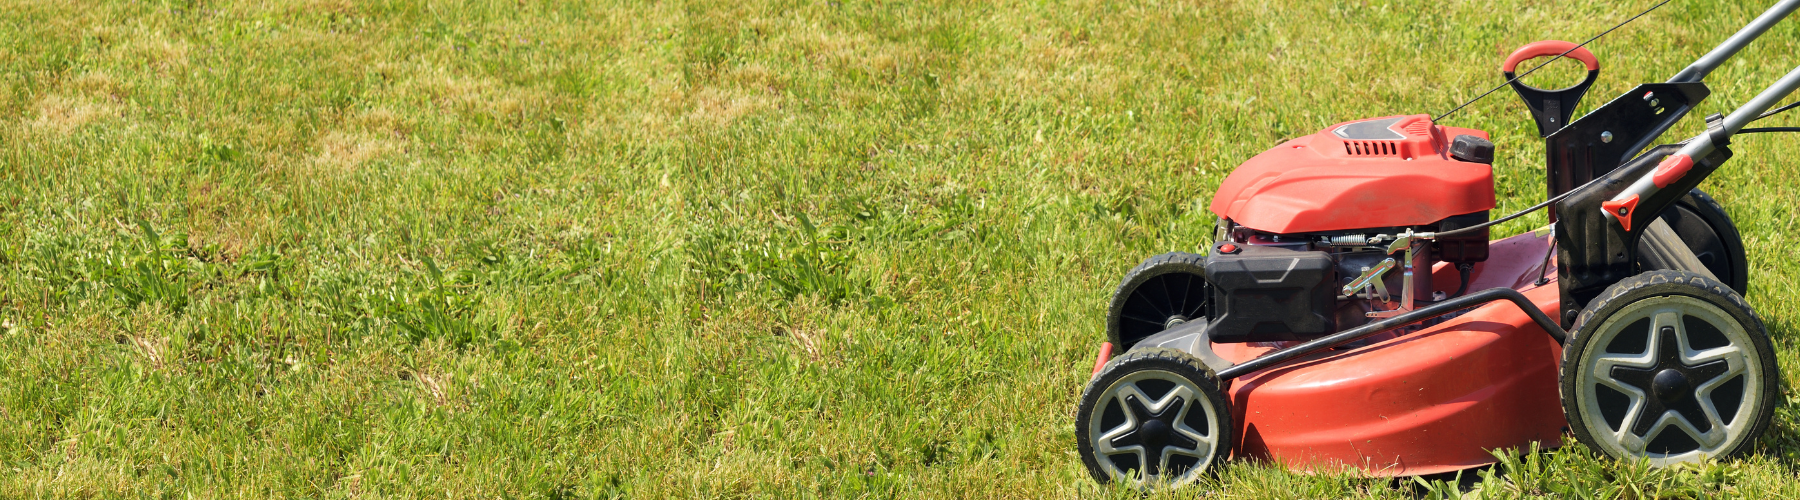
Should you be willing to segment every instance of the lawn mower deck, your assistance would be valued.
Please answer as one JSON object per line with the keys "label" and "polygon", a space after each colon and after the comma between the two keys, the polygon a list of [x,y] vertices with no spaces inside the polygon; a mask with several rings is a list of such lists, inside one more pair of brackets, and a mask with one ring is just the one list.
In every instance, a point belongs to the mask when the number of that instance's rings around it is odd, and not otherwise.
{"label": "lawn mower deck", "polygon": [[[1223,181],[1209,206],[1219,220],[1206,252],[1156,255],[1126,273],[1109,306],[1107,334],[1077,411],[1078,450],[1096,480],[1178,484],[1193,480],[1228,458],[1267,460],[1298,471],[1354,471],[1377,476],[1436,474],[1494,463],[1498,450],[1559,446],[1565,435],[1612,457],[1668,464],[1734,456],[1748,449],[1772,418],[1779,375],[1766,329],[1742,296],[1748,283],[1743,245],[1725,210],[1696,186],[1729,158],[1732,134],[1786,130],[1744,128],[1800,85],[1800,67],[1731,114],[1708,117],[1708,132],[1677,144],[1649,146],[1707,95],[1704,76],[1797,8],[1800,0],[1784,0],[1666,83],[1644,83],[1576,121],[1571,112],[1599,72],[1598,58],[1577,43],[1533,42],[1510,55],[1500,70],[1524,100],[1546,141],[1547,201],[1531,209],[1494,220],[1493,145],[1483,131],[1441,125],[1426,114],[1352,120],[1276,146],[1246,161]],[[1520,84],[1514,72],[1520,62],[1540,57],[1569,57],[1585,64],[1589,76],[1571,88],[1545,91]],[[1488,227],[1548,206],[1552,226],[1491,242]]]}
{"label": "lawn mower deck", "polygon": [[[1511,302],[1492,302],[1438,324],[1359,347],[1320,352],[1233,380],[1228,395],[1237,427],[1235,456],[1275,461],[1294,469],[1327,470],[1348,466],[1376,476],[1415,475],[1446,472],[1492,463],[1495,457],[1486,450],[1510,448],[1538,441],[1545,449],[1558,446],[1564,423],[1556,390],[1560,346]],[[1512,287],[1553,317],[1558,304],[1555,285],[1536,286],[1548,235],[1528,233],[1497,242],[1493,258],[1474,267],[1471,288]],[[1276,349],[1272,345],[1216,344],[1213,352],[1234,364],[1248,361]],[[1457,273],[1452,266],[1439,265],[1433,282],[1455,283]]]}

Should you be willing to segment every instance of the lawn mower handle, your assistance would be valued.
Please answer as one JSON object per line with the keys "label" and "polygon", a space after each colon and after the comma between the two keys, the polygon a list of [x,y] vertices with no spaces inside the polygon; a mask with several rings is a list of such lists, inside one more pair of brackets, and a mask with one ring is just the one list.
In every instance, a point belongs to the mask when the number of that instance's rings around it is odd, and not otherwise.
{"label": "lawn mower handle", "polygon": [[1503,62],[1501,69],[1503,73],[1514,73],[1517,65],[1523,61],[1538,57],[1553,56],[1569,57],[1582,62],[1588,71],[1595,71],[1599,69],[1599,64],[1597,59],[1591,51],[1574,43],[1557,40],[1544,40],[1525,45],[1514,52]]}
{"label": "lawn mower handle", "polygon": [[1270,352],[1250,360],[1218,371],[1217,376],[1222,380],[1228,380],[1285,362],[1292,359],[1349,343],[1375,334],[1494,301],[1505,300],[1513,302],[1560,345],[1566,341],[1567,333],[1562,327],[1516,289],[1503,287],[1496,287],[1449,299],[1402,314],[1292,346]]}
{"label": "lawn mower handle", "polygon": [[[1800,86],[1799,67],[1726,116],[1715,114],[1707,119],[1707,131],[1681,143],[1644,149],[1710,93],[1700,79],[1800,7],[1800,0],[1782,0],[1665,83],[1644,84],[1547,137],[1547,174],[1556,241],[1556,258],[1563,327],[1572,327],[1578,313],[1609,286],[1638,273],[1638,245],[1663,212],[1692,190],[1730,157],[1729,139]],[[1684,250],[1665,241],[1661,247]]]}
{"label": "lawn mower handle", "polygon": [[[1546,137],[1566,126],[1576,110],[1576,106],[1599,75],[1599,61],[1591,51],[1574,43],[1560,40],[1544,40],[1525,45],[1513,52],[1502,64],[1501,71],[1508,84],[1515,90],[1526,103],[1539,129],[1540,136]],[[1583,80],[1568,87],[1559,89],[1541,89],[1521,82],[1515,72],[1518,63],[1537,57],[1566,57],[1582,62],[1588,72]]]}
{"label": "lawn mower handle", "polygon": [[1666,83],[1700,82],[1713,70],[1800,7],[1800,0],[1783,0],[1770,8],[1721,44],[1670,78]]}
{"label": "lawn mower handle", "polygon": [[[1715,115],[1708,119],[1708,130],[1690,139],[1678,150],[1661,161],[1653,171],[1634,180],[1630,186],[1603,203],[1608,218],[1619,223],[1627,232],[1632,229],[1634,216],[1641,211],[1637,206],[1640,200],[1648,200],[1661,190],[1675,184],[1690,172],[1698,159],[1704,158],[1729,144],[1730,137],[1795,90],[1800,87],[1800,67],[1797,67],[1774,84],[1728,115],[1724,116]],[[1644,207],[1654,214],[1659,214],[1662,207]],[[1792,3],[1800,4],[1800,0],[1792,0]]]}

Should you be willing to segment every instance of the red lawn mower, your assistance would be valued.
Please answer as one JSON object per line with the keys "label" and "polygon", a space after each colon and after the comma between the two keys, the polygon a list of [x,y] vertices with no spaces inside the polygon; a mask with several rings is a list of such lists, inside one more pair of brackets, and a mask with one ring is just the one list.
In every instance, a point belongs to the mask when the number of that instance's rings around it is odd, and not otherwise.
{"label": "red lawn mower", "polygon": [[[1667,82],[1642,84],[1572,123],[1571,113],[1600,70],[1597,58],[1581,45],[1558,41],[1533,42],[1510,55],[1500,70],[1527,105],[1547,145],[1547,201],[1531,209],[1494,220],[1493,147],[1484,131],[1440,125],[1426,114],[1349,121],[1278,145],[1244,162],[1222,182],[1209,207],[1219,219],[1207,254],[1171,253],[1150,258],[1127,273],[1109,305],[1106,339],[1079,404],[1075,429],[1080,455],[1096,480],[1175,484],[1191,481],[1228,457],[1272,460],[1290,469],[1394,476],[1442,473],[1494,463],[1492,450],[1558,446],[1564,433],[1611,457],[1667,464],[1733,456],[1749,449],[1773,417],[1780,375],[1766,327],[1744,299],[1748,268],[1742,241],[1724,209],[1696,187],[1732,155],[1727,147],[1735,134],[1800,130],[1745,126],[1796,105],[1765,112],[1800,85],[1800,67],[1735,111],[1707,118],[1707,132],[1676,144],[1650,145],[1710,93],[1702,78],[1800,6],[1800,0],[1783,0]],[[1550,56],[1577,59],[1588,69],[1585,81],[1564,90],[1541,90],[1519,83],[1513,71],[1524,60]],[[1490,242],[1489,226],[1549,207],[1551,227]]]}

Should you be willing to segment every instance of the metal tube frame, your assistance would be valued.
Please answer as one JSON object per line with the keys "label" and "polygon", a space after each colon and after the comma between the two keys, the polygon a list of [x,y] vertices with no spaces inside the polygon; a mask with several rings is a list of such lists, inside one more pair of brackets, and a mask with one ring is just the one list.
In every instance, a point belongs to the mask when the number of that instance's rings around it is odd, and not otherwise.
{"label": "metal tube frame", "polygon": [[[1783,0],[1766,11],[1738,32],[1670,80],[1697,81],[1790,14],[1800,8],[1800,0]],[[1782,99],[1800,87],[1800,66],[1796,68],[1746,103],[1725,116],[1719,126],[1723,132],[1715,137],[1727,140],[1764,112],[1773,107]],[[1709,130],[1689,139],[1671,158],[1682,157],[1693,159],[1703,158],[1716,150],[1714,131]],[[1634,199],[1647,199],[1660,189],[1655,175],[1645,175],[1632,182],[1630,186],[1611,199],[1614,203]]]}
{"label": "metal tube frame", "polygon": [[[1671,83],[1700,81],[1713,70],[1795,11],[1800,9],[1800,0],[1782,0],[1757,17],[1749,24],[1670,79]],[[1773,107],[1784,97],[1800,87],[1800,66],[1796,68],[1745,104],[1727,115],[1722,126],[1728,134],[1735,134],[1762,113]],[[1700,134],[1678,154],[1687,153],[1693,158],[1712,152],[1713,147],[1709,134]]]}
{"label": "metal tube frame", "polygon": [[1783,0],[1764,12],[1722,43],[1669,79],[1667,83],[1699,82],[1703,80],[1707,75],[1746,46],[1800,7],[1800,0]]}
{"label": "metal tube frame", "polygon": [[1229,380],[1312,353],[1339,346],[1382,332],[1499,300],[1512,301],[1559,344],[1565,343],[1567,336],[1566,331],[1520,292],[1512,288],[1496,287],[1440,302],[1402,314],[1268,353],[1219,371],[1216,375],[1222,380]]}

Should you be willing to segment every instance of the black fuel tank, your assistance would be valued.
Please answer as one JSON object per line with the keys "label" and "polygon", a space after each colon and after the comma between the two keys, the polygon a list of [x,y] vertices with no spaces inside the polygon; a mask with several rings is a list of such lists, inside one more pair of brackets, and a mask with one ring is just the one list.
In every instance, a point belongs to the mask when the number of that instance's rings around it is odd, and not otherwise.
{"label": "black fuel tank", "polygon": [[1328,253],[1226,242],[1215,244],[1205,263],[1206,278],[1214,290],[1214,317],[1207,326],[1213,342],[1283,341],[1311,339],[1335,332],[1334,311],[1336,301],[1334,264]]}

